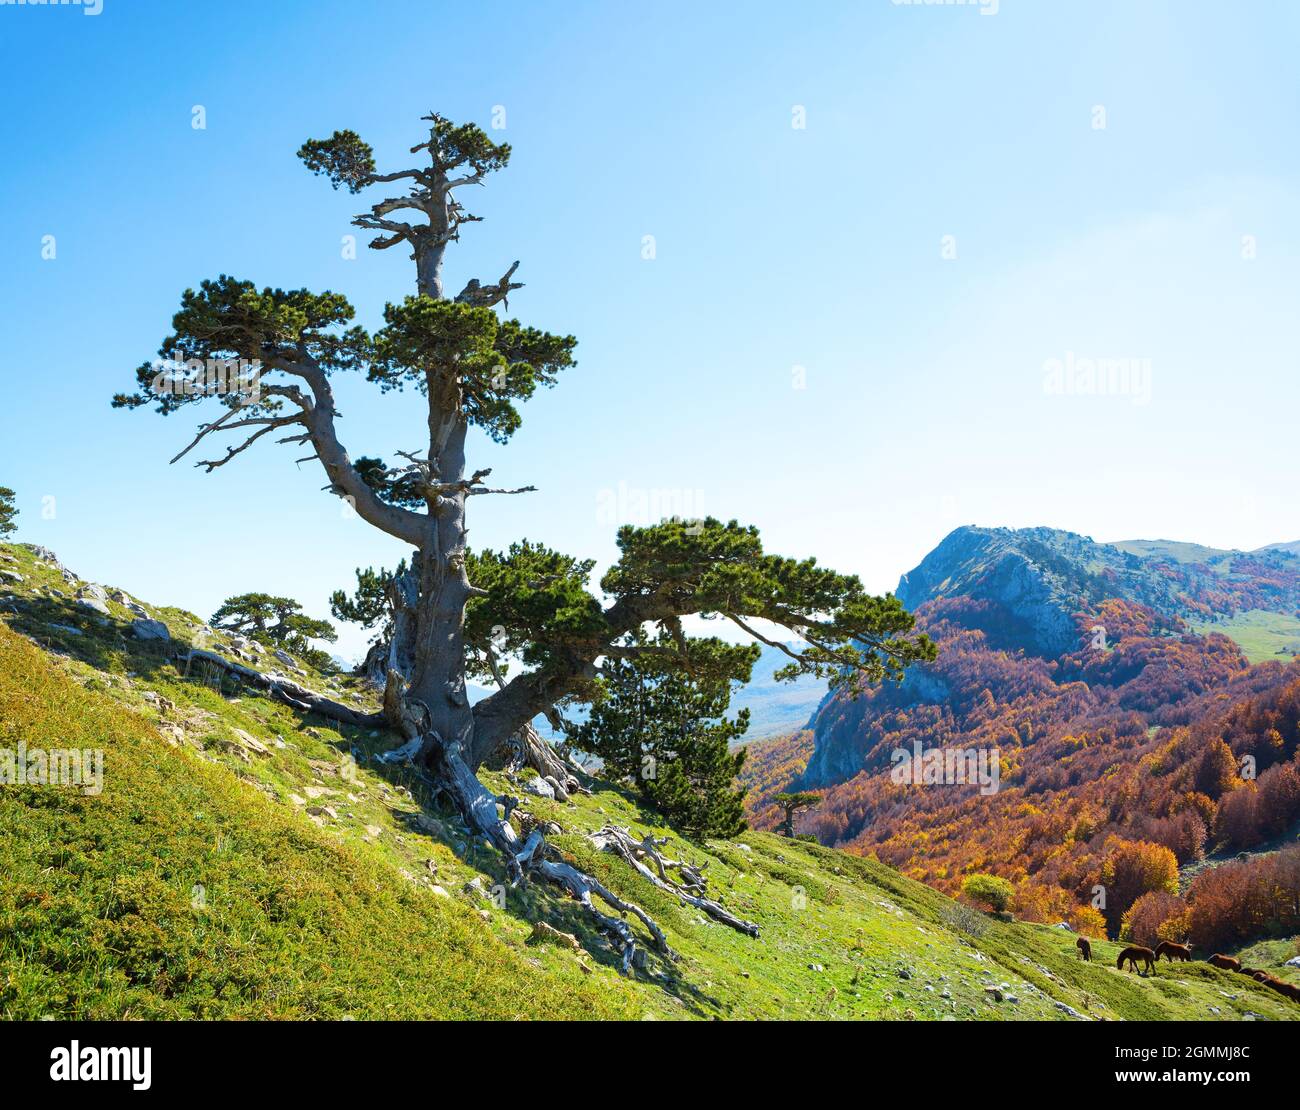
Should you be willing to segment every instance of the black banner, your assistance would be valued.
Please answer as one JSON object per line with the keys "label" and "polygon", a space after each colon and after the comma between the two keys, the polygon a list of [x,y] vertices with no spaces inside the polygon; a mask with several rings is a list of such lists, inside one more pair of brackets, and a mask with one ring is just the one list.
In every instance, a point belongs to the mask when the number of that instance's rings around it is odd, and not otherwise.
{"label": "black banner", "polygon": [[[738,1083],[738,1060],[786,1062],[761,1078],[765,1088],[787,1076],[793,1093],[807,1090],[809,1068],[821,1061],[839,1080],[864,1067],[863,1080],[895,1079],[927,1094],[990,1092],[1042,1082],[1042,1091],[1108,1092],[1125,1087],[1162,1092],[1269,1086],[1294,1078],[1297,1058],[1293,1028],[1280,1023],[844,1023],[832,1031],[823,1023],[645,1023],[634,1031],[612,1024],[535,1023],[520,1043],[478,1024],[367,1023],[75,1023],[41,1022],[0,1025],[7,1047],[6,1091],[91,1096],[109,1087],[128,1097],[297,1093],[428,1094],[433,1074],[443,1083],[505,1065],[527,1070],[529,1060],[572,1060],[575,1074],[555,1080],[564,1086],[608,1068],[638,1068],[626,1054],[684,1050],[695,1063],[690,1085],[726,1089]],[[515,1042],[528,1046],[527,1059],[507,1059]]]}

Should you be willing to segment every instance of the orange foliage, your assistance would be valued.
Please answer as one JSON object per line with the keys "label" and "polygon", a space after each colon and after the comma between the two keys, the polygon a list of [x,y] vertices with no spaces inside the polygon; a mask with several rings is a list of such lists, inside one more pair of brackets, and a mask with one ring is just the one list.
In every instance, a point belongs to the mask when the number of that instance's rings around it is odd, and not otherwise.
{"label": "orange foliage", "polygon": [[[803,828],[823,843],[878,859],[954,895],[964,876],[977,870],[1009,879],[1016,887],[1014,911],[1032,920],[1094,920],[1090,902],[1109,862],[1106,919],[1113,934],[1127,911],[1149,890],[1171,891],[1177,865],[1201,860],[1210,846],[1254,847],[1300,822],[1300,662],[1251,665],[1225,636],[1188,634],[1140,605],[1113,600],[1099,603],[1109,642],[1106,652],[1088,647],[1051,661],[1015,648],[1014,633],[996,607],[967,599],[949,599],[922,606],[917,621],[939,643],[940,657],[897,683],[826,700],[814,722],[817,747],[836,752],[835,768],[856,765],[862,770],[843,782],[806,775],[805,764],[817,769],[812,732],[753,744],[742,777],[749,789],[750,823],[769,829],[777,816],[770,798],[780,790],[816,788],[823,803],[806,816]],[[998,792],[987,796],[973,785],[927,786],[895,783],[890,779],[891,752],[921,747],[998,750],[1003,776]],[[1248,755],[1261,773],[1254,783],[1237,775]],[[1081,643],[1099,615],[1079,616]]]}

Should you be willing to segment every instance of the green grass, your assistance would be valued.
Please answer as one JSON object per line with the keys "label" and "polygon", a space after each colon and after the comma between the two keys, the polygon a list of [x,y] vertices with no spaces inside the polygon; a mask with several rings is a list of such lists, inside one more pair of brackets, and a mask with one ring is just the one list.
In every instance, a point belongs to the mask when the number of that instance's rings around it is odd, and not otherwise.
{"label": "green grass", "polygon": [[1219,549],[1182,541],[1154,540],[1156,541],[1137,540],[1112,542],[1108,546],[1143,557],[1158,557],[1185,564],[1205,564],[1223,573],[1227,571],[1232,558],[1239,553],[1224,549]]}
{"label": "green grass", "polygon": [[1235,640],[1252,664],[1276,659],[1288,663],[1300,650],[1300,617],[1263,610],[1248,610],[1218,621],[1195,621],[1189,623],[1195,632],[1204,633],[1217,632]]}
{"label": "green grass", "polygon": [[[67,586],[22,548],[0,547],[21,561],[18,612],[0,618],[0,744],[105,749],[105,790],[97,798],[53,788],[0,788],[0,1017],[401,1017],[1025,1019],[1071,1019],[1070,1012],[1113,1020],[1300,1018],[1300,1007],[1244,978],[1202,964],[1160,966],[1150,979],[1114,969],[1118,946],[1098,941],[1095,964],[1081,962],[1068,930],[1000,921],[964,907],[876,862],[761,832],[699,845],[684,841],[625,793],[599,781],[569,804],[534,798],[502,773],[483,774],[491,789],[524,798],[524,807],[562,827],[552,845],[658,919],[677,958],[653,954],[629,978],[618,974],[618,957],[572,901],[537,883],[507,890],[500,905],[469,884],[491,891],[505,879],[499,856],[474,841],[453,814],[438,811],[411,773],[370,758],[395,744],[389,735],[333,726],[243,690],[214,688],[179,672],[168,654],[124,636],[124,616],[105,621],[73,612],[49,591]],[[588,835],[607,822],[669,838],[666,853],[706,865],[710,894],[762,929],[757,941],[727,928],[651,886],[618,860],[593,848]],[[585,952],[530,939],[537,920],[577,936]],[[312,674],[308,684],[334,683],[345,700],[370,697],[352,679]],[[194,617],[151,608],[181,638],[194,632]],[[80,635],[49,630],[50,620],[80,627]]]}
{"label": "green grass", "polygon": [[432,893],[362,855],[198,754],[169,747],[145,719],[56,671],[38,650],[0,627],[0,747],[103,748],[106,786],[98,797],[65,788],[0,786],[0,1015],[8,1019],[67,1018],[610,1017],[640,1016],[641,1008],[622,983],[594,986],[575,968],[534,966],[525,951],[505,945],[468,906]]}

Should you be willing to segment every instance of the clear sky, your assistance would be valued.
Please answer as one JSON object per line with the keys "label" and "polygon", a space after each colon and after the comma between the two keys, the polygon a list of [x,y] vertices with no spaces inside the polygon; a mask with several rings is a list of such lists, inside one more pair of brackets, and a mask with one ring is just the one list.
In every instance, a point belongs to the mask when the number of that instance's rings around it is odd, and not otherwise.
{"label": "clear sky", "polygon": [[[225,596],[255,588],[295,596],[317,615],[358,565],[392,565],[405,552],[320,491],[324,475],[291,447],[259,446],[213,475],[166,461],[190,439],[194,417],[110,410],[109,400],[156,351],[183,289],[218,274],[347,294],[367,327],[415,285],[404,251],[342,253],[350,217],[370,204],[309,175],[294,156],[301,141],[351,127],[373,144],[381,170],[404,167],[429,109],[490,128],[515,148],[511,166],[467,199],[486,222],[468,227],[447,261],[450,288],[522,261],[510,310],[525,322],[579,337],[578,367],[525,407],[525,425],[506,449],[477,438],[471,463],[494,466],[493,482],[541,492],[473,502],[472,544],[497,547],[524,536],[608,563],[616,521],[660,509],[757,523],[770,550],[819,559],[886,591],[955,525],[1059,526],[1104,540],[1169,537],[1243,549],[1298,537],[1300,226],[1300,7],[1292,3],[1002,0],[995,7],[890,3],[607,3],[103,0],[103,12],[0,4],[0,260],[0,482],[19,491],[19,539],[50,545],[78,574],[208,616]],[[408,396],[378,396],[356,378],[340,381],[341,435],[354,457],[417,448],[421,421]],[[1133,360],[1091,382],[1086,360]],[[348,630],[339,648],[356,655],[365,635]]]}

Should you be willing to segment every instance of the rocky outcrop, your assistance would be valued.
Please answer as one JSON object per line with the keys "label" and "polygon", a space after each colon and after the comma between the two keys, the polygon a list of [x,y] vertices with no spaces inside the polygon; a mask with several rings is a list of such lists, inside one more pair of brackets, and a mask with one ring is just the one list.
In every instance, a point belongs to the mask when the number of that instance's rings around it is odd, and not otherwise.
{"label": "rocky outcrop", "polygon": [[164,642],[169,641],[171,637],[166,625],[159,621],[151,619],[139,618],[132,622],[131,631],[135,638],[144,641],[157,641]]}
{"label": "rocky outcrop", "polygon": [[1068,539],[1096,547],[1090,539],[1048,529],[1011,530],[962,527],[950,534],[912,571],[902,576],[896,594],[911,611],[937,598],[963,596],[993,602],[1004,609],[1010,627],[1020,629],[1027,649],[1052,658],[1078,647],[1074,615],[1086,603],[1088,590],[1061,568],[1035,557],[1037,550]]}

